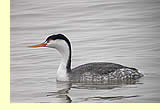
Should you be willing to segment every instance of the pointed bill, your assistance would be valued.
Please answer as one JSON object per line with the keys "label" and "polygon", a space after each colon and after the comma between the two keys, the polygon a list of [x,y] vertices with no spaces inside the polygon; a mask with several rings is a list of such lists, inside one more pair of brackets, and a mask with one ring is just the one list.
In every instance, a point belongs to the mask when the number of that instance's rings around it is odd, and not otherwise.
{"label": "pointed bill", "polygon": [[41,47],[46,47],[47,44],[43,43],[41,44],[30,46],[28,46],[28,48],[32,48]]}

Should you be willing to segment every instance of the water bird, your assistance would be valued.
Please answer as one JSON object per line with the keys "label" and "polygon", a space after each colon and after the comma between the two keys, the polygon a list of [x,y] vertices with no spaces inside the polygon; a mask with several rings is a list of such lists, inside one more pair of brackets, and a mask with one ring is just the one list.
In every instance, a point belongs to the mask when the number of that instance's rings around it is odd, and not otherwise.
{"label": "water bird", "polygon": [[119,64],[104,62],[93,62],[81,65],[72,69],[71,68],[71,56],[72,52],[71,48],[71,44],[69,40],[65,35],[61,34],[55,34],[50,36],[42,43],[37,45],[29,46],[28,46],[29,48],[44,47],[54,48],[59,51],[60,54],[62,58],[58,69],[57,71],[56,78],[57,81],[76,81],[80,82],[87,81],[99,81],[118,80],[126,80],[131,79],[135,80],[140,78],[144,75],[135,68],[133,68],[125,66]]}

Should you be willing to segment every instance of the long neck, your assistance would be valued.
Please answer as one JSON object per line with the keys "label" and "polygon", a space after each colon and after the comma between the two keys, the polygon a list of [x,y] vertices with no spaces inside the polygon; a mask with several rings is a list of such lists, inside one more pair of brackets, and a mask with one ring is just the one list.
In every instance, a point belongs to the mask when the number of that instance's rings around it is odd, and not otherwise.
{"label": "long neck", "polygon": [[68,49],[68,47],[66,47],[61,50],[58,51],[60,52],[62,59],[61,57],[61,61],[60,65],[63,66],[64,69],[65,67],[66,71],[66,72],[70,72],[71,70],[71,51],[72,50]]}
{"label": "long neck", "polygon": [[69,72],[71,71],[71,47],[70,43],[68,44],[66,43],[60,47],[58,51],[59,51],[62,57],[61,64],[63,64],[65,67],[68,73]]}
{"label": "long neck", "polygon": [[56,46],[56,48],[59,52],[60,53],[62,58],[61,57],[61,61],[57,72],[57,79],[60,80],[64,80],[62,81],[67,80],[69,79],[65,79],[68,77],[68,73],[72,72],[71,71],[71,48],[70,43],[68,46],[68,42],[67,44],[64,40],[64,42],[60,42],[60,44],[61,45],[57,44],[59,46]]}

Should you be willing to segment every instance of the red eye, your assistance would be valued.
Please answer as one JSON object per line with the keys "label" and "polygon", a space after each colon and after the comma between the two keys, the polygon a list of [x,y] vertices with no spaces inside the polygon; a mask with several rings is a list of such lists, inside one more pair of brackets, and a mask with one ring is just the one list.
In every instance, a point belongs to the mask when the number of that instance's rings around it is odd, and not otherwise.
{"label": "red eye", "polygon": [[49,43],[49,40],[46,42]]}

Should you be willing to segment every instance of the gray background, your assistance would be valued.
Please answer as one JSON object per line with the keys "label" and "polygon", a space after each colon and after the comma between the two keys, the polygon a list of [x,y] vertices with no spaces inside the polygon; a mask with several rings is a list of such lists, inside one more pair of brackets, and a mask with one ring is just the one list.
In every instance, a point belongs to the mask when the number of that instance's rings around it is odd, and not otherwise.
{"label": "gray background", "polygon": [[[160,102],[160,26],[160,0],[63,0],[11,0],[11,102],[73,102],[77,103],[86,102]],[[57,91],[67,87],[66,84],[56,84],[56,72],[60,61],[60,57],[56,50],[49,48],[38,48],[34,49],[26,48],[26,46],[42,43],[49,35],[60,33],[67,35],[66,36],[71,40],[73,53],[72,60],[72,67],[75,67],[81,64],[97,61],[113,62],[137,68],[145,75],[137,84],[121,85],[110,87],[102,85],[92,85],[95,87],[84,87],[84,85],[74,85],[69,91],[69,93],[63,94],[56,93]]]}

